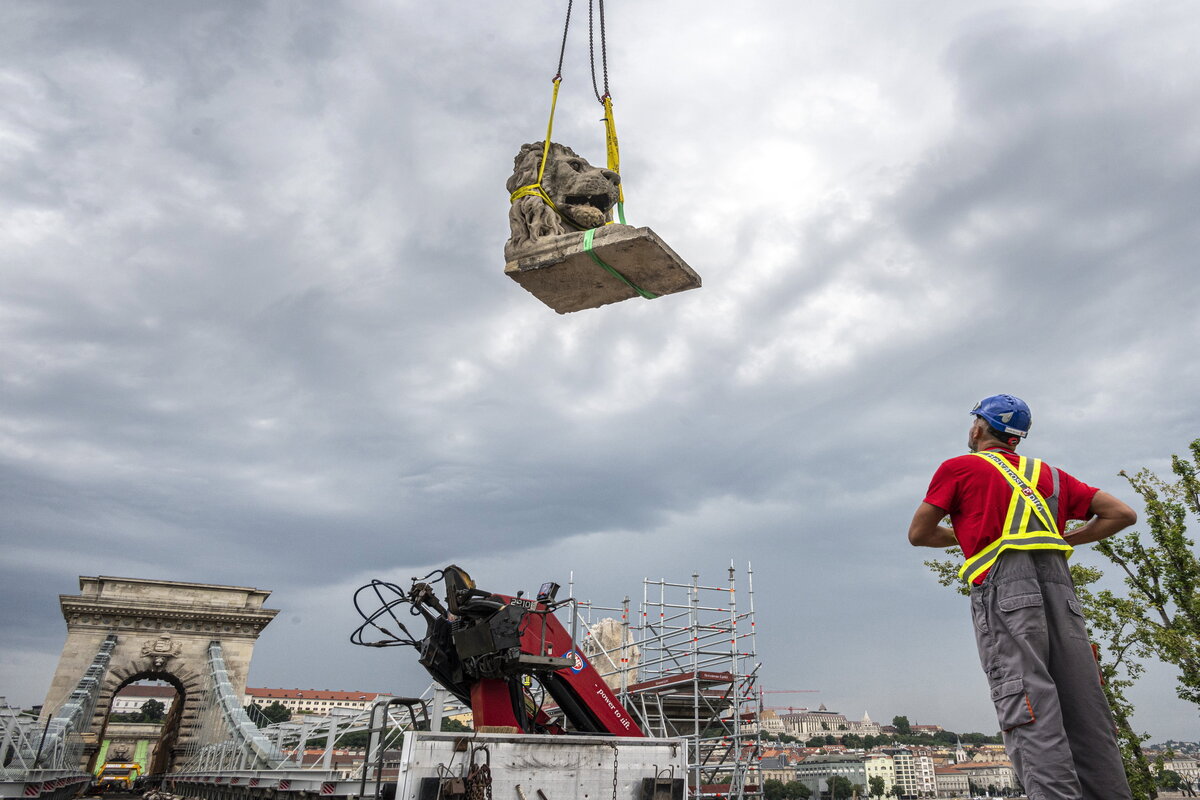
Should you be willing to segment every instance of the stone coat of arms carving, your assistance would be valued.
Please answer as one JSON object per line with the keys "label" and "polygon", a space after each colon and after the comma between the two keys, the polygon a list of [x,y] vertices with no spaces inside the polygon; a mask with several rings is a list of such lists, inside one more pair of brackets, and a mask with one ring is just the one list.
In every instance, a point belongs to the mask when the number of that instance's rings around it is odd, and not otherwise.
{"label": "stone coat of arms carving", "polygon": [[182,643],[175,641],[169,636],[164,635],[157,638],[145,640],[142,649],[142,655],[151,657],[154,668],[161,669],[170,658],[180,655],[182,651]]}

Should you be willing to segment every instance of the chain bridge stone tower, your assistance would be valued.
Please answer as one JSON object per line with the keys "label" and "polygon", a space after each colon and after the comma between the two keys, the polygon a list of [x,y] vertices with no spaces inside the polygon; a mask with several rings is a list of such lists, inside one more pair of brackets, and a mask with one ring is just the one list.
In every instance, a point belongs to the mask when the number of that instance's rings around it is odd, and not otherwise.
{"label": "chain bridge stone tower", "polygon": [[207,649],[211,642],[220,641],[229,678],[237,692],[243,694],[255,641],[279,610],[263,608],[270,591],[244,587],[130,578],[80,576],[79,595],[60,595],[60,606],[67,625],[67,638],[43,708],[46,719],[65,701],[107,637],[114,633],[118,639],[97,697],[90,731],[84,735],[83,767],[92,767],[104,735],[114,695],[127,684],[144,679],[164,680],[179,693],[164,726],[152,772],[168,772],[192,743],[200,725],[199,715],[209,671]]}

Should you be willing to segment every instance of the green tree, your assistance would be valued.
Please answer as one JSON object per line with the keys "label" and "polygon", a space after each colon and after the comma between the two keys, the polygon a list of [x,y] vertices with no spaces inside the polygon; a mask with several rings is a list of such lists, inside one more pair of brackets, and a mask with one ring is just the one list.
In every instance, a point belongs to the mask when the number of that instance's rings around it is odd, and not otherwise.
{"label": "green tree", "polygon": [[827,782],[829,787],[832,800],[846,800],[854,795],[854,790],[853,785],[849,779],[843,776],[837,775],[830,777]]}
{"label": "green tree", "polygon": [[905,736],[912,735],[911,726],[907,716],[895,716],[893,719],[893,726],[896,728],[899,735]]}
{"label": "green tree", "polygon": [[812,793],[810,788],[802,782],[793,780],[786,783],[783,788],[784,796],[787,800],[808,800]]}
{"label": "green tree", "polygon": [[245,707],[246,712],[259,728],[265,727],[266,725],[289,721],[291,717],[291,712],[288,708],[277,701],[273,702],[265,707],[256,702],[252,702]]}
{"label": "green tree", "polygon": [[1169,484],[1145,468],[1133,476],[1121,473],[1144,501],[1150,542],[1146,542],[1135,532],[1098,542],[1095,548],[1121,569],[1128,594],[1123,599],[1106,592],[1099,593],[1102,600],[1112,602],[1134,627],[1133,639],[1141,657],[1152,655],[1180,670],[1176,694],[1182,699],[1200,706],[1200,562],[1193,541],[1186,536],[1189,515],[1200,520],[1200,481],[1197,477],[1197,466],[1200,462],[1200,438],[1190,443],[1193,462],[1176,455],[1172,456],[1172,470],[1178,480]]}
{"label": "green tree", "polygon": [[878,775],[874,775],[869,780],[869,796],[877,798],[881,798],[885,796],[886,788],[885,782],[882,776]]}
{"label": "green tree", "polygon": [[1181,788],[1182,780],[1181,775],[1175,771],[1167,769],[1162,769],[1157,776],[1157,783],[1160,788],[1170,791],[1177,791]]}
{"label": "green tree", "polygon": [[263,709],[263,714],[272,724],[289,721],[292,717],[292,713],[289,708],[277,701],[273,701]]}
{"label": "green tree", "polygon": [[149,723],[161,723],[165,716],[166,707],[162,702],[154,699],[149,699],[141,705],[140,709],[142,721]]}
{"label": "green tree", "polygon": [[766,800],[784,800],[784,783],[776,779],[767,779],[763,785],[763,794]]}
{"label": "green tree", "polygon": [[[371,737],[370,731],[364,730],[342,732],[336,736],[334,743],[335,748],[360,749],[365,749],[369,746]],[[400,727],[390,727],[386,733],[382,744],[384,749],[397,749],[403,744],[404,732]],[[326,746],[327,737],[321,736],[306,740],[306,746],[310,748],[322,748]]]}
{"label": "green tree", "polygon": [[[343,734],[335,740],[335,746],[339,747],[361,749],[369,746],[371,735],[370,731],[360,730]],[[323,740],[319,746],[323,746]]]}
{"label": "green tree", "polygon": [[814,748],[818,748],[824,746],[826,740],[821,736],[814,736],[805,743],[805,747]]}
{"label": "green tree", "polygon": [[953,731],[941,730],[933,733],[932,738],[937,742],[948,745],[952,745],[956,744],[958,737]]}
{"label": "green tree", "polygon": [[977,732],[962,733],[959,737],[964,743],[973,745],[988,744],[1002,744],[1002,737],[998,735],[989,735]]}
{"label": "green tree", "polygon": [[1121,570],[1126,591],[1123,595],[1109,590],[1094,591],[1092,586],[1100,576],[1099,571],[1080,568],[1079,573],[1091,572],[1076,583],[1092,635],[1102,646],[1101,669],[1117,726],[1129,780],[1136,799],[1157,797],[1157,787],[1142,746],[1148,735],[1135,732],[1129,722],[1134,709],[1123,693],[1142,675],[1144,658],[1155,657],[1178,668],[1177,695],[1200,706],[1200,564],[1193,541],[1186,536],[1188,516],[1200,518],[1200,483],[1197,479],[1196,464],[1200,462],[1200,438],[1191,442],[1192,461],[1174,454],[1171,467],[1177,481],[1167,482],[1145,468],[1133,476],[1120,472],[1144,503],[1143,523],[1149,526],[1148,538],[1134,531],[1096,543],[1095,548]]}

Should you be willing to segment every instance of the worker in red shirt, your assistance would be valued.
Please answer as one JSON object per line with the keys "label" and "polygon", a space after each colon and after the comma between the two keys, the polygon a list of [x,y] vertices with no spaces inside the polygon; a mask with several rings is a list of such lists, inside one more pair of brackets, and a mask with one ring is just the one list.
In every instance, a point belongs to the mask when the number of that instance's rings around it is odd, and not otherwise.
{"label": "worker in red shirt", "polygon": [[[1127,800],[1131,798],[1113,723],[1066,561],[1074,546],[1104,539],[1135,523],[1136,513],[1122,501],[1036,459],[1019,456],[1015,449],[1031,428],[1031,414],[1027,403],[1010,395],[994,395],[979,402],[973,410],[968,439],[969,454],[946,460],[936,471],[909,528],[909,542],[915,546],[943,548],[959,545],[966,560],[958,574],[971,585],[971,609],[977,645],[1009,756],[1030,800]],[[1089,520],[1065,534],[1067,520]],[[948,514],[951,527],[940,524]]]}

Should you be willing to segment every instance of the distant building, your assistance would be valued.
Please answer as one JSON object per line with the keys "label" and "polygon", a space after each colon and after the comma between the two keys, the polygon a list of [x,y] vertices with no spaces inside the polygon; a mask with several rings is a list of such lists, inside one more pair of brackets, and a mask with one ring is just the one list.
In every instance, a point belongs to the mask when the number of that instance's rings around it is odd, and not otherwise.
{"label": "distant building", "polygon": [[970,792],[968,774],[960,770],[955,766],[935,767],[936,796],[940,798],[957,798],[969,796]]}
{"label": "distant building", "polygon": [[858,728],[855,732],[864,736],[868,735],[877,736],[881,734],[882,730],[878,724],[871,720],[868,713],[864,710],[863,718],[857,724]]}
{"label": "distant building", "polygon": [[931,751],[927,748],[917,748],[902,747],[898,748],[885,748],[881,751],[892,757],[895,765],[896,783],[901,789],[904,796],[917,797],[936,792],[936,785],[934,767]]}
{"label": "distant building", "polygon": [[163,685],[129,684],[121,689],[113,698],[111,709],[111,713],[127,714],[140,712],[144,703],[150,700],[157,700],[163,704],[165,712],[169,712],[177,694],[176,689],[169,685]]}
{"label": "distant building", "polygon": [[1177,758],[1165,760],[1164,765],[1165,769],[1174,771],[1180,775],[1183,779],[1191,781],[1194,785],[1200,782],[1200,761],[1194,757],[1177,757]]}
{"label": "distant building", "polygon": [[974,754],[971,760],[976,763],[982,763],[998,761],[1006,761],[1008,756],[1004,746],[999,744],[982,744],[977,746]]}
{"label": "distant building", "polygon": [[916,763],[920,791],[926,794],[933,795],[936,791],[936,785],[935,768],[932,756],[932,752],[928,747],[914,748],[914,759]]}
{"label": "distant building", "polygon": [[849,734],[866,735],[877,735],[881,732],[879,726],[871,720],[865,711],[862,720],[856,721],[850,720],[841,713],[829,711],[822,703],[818,710],[798,709],[779,714],[785,732],[802,738],[806,740],[816,736],[832,735],[838,737]]}
{"label": "distant building", "polygon": [[336,709],[360,711],[369,707],[382,693],[350,691],[253,688],[248,687],[246,691],[245,704],[255,703],[264,708],[277,701],[294,714],[308,714],[325,715]]}
{"label": "distant building", "polygon": [[775,709],[764,709],[757,715],[752,714],[746,715],[742,728],[743,733],[755,733],[756,729],[767,735],[777,735],[787,733],[783,723]]}
{"label": "distant building", "polygon": [[872,777],[878,776],[883,779],[885,791],[890,791],[893,786],[897,784],[894,759],[884,752],[872,752],[864,755],[864,768],[868,788]]}
{"label": "distant building", "polygon": [[910,727],[912,733],[918,735],[923,735],[932,736],[935,734],[944,730],[941,725],[925,724],[912,724]]}
{"label": "distant building", "polygon": [[1015,771],[1009,761],[993,761],[989,762],[972,763],[956,765],[955,769],[965,774],[978,791],[982,792],[991,787],[1002,791],[1015,789],[1017,782]]}
{"label": "distant building", "polygon": [[759,765],[761,779],[764,783],[769,780],[776,780],[785,784],[796,779],[796,771],[785,753],[765,757],[760,760]]}
{"label": "distant building", "polygon": [[866,788],[867,780],[864,762],[861,757],[849,755],[831,755],[812,755],[796,766],[796,780],[806,785],[815,797],[819,797],[822,791],[827,791],[829,780],[835,776],[845,777],[852,784]]}

